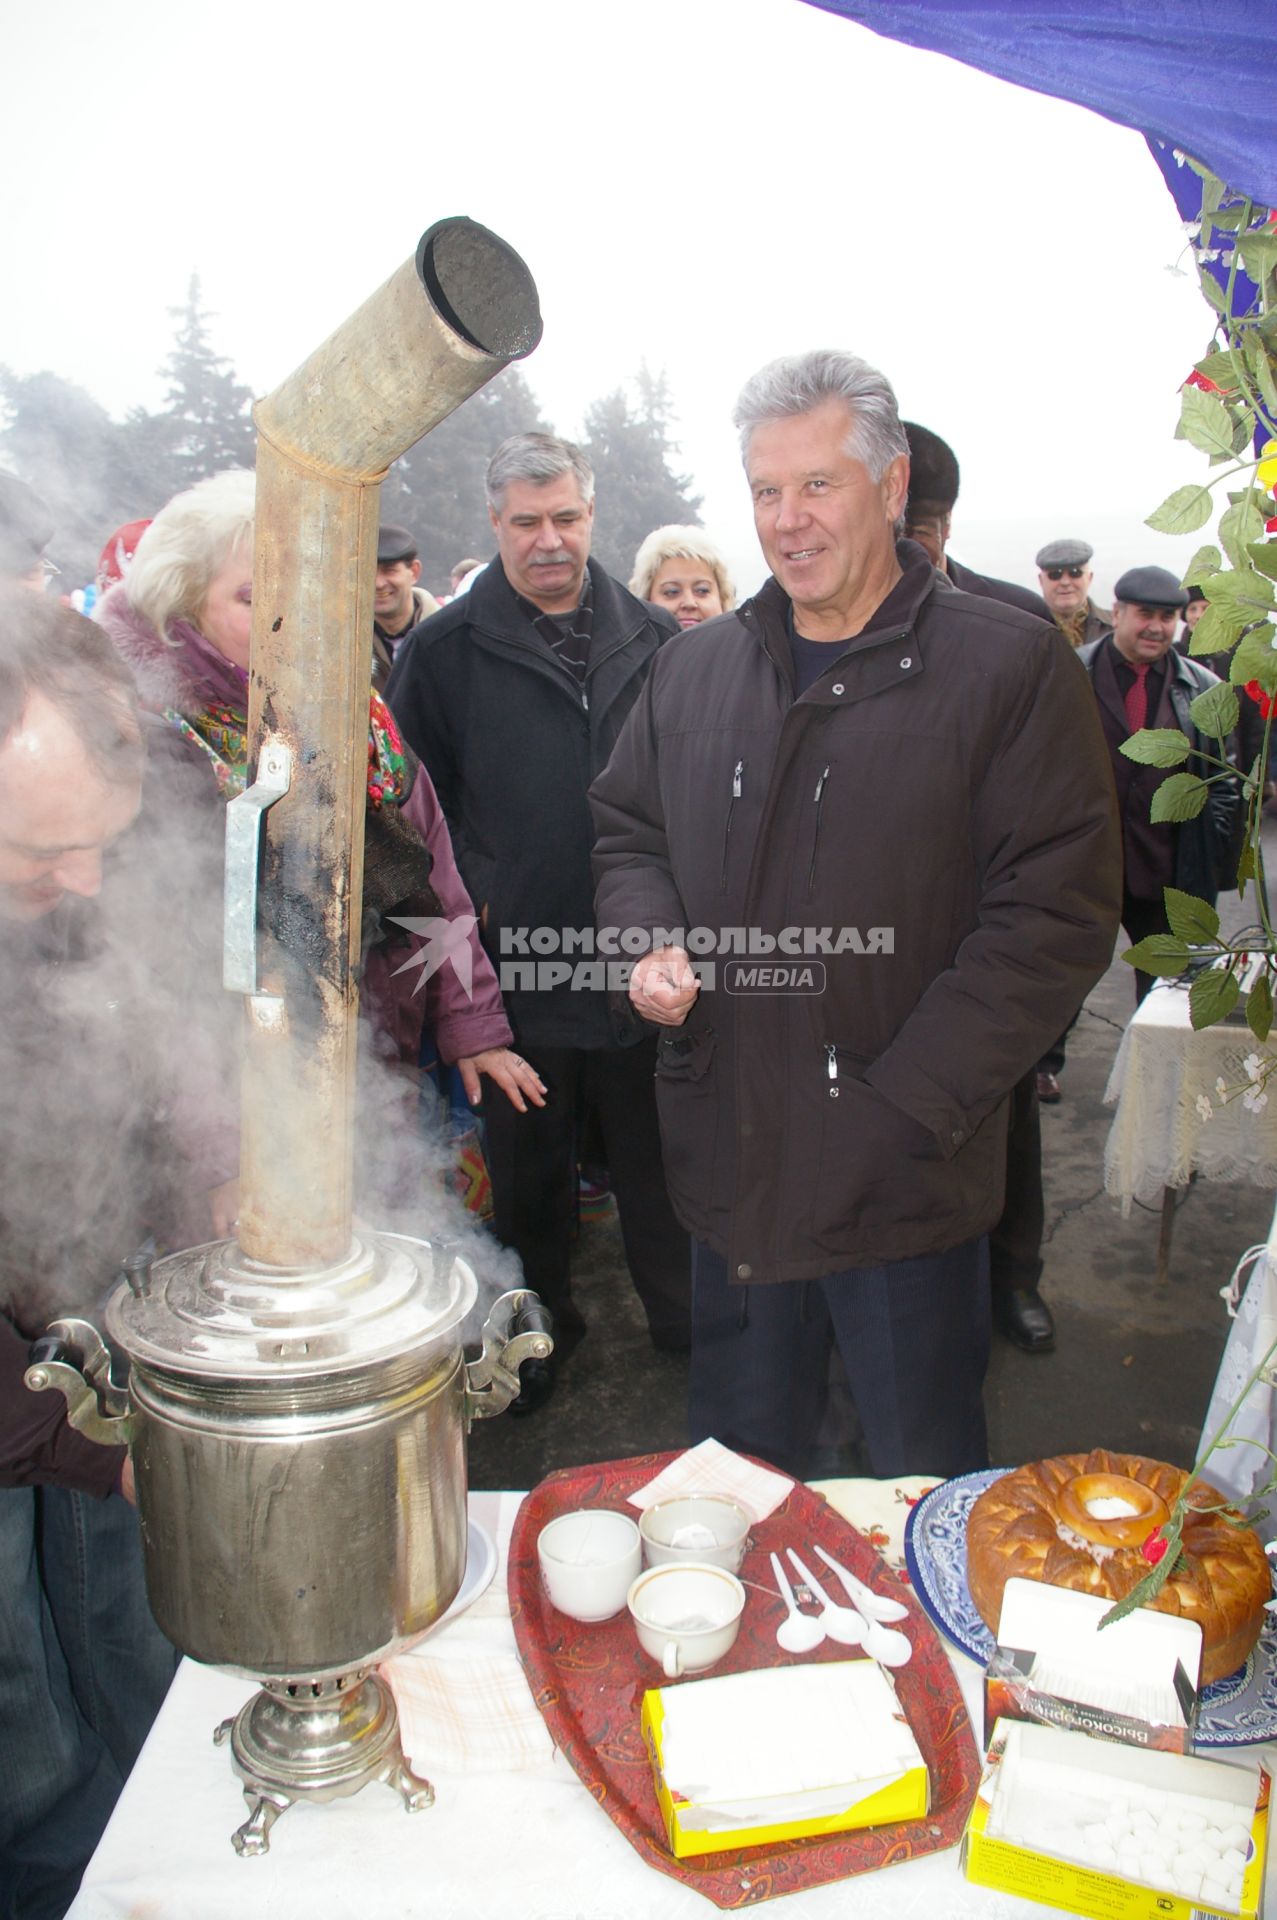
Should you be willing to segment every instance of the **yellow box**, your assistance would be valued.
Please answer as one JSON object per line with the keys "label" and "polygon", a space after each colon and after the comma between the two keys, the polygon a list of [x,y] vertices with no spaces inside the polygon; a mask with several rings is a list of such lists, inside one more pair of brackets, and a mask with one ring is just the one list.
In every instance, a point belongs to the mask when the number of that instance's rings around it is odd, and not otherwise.
{"label": "yellow box", "polygon": [[[920,1818],[929,1810],[929,1776],[892,1686],[875,1663],[864,1659],[802,1667],[783,1667],[686,1683],[644,1693],[640,1725],[652,1762],[656,1792],[671,1853],[680,1858]],[[723,1726],[725,1754],[739,1783],[753,1777],[754,1787],[745,1797],[725,1795],[711,1802],[679,1778],[669,1755],[669,1715],[685,1726],[690,1708],[698,1719]],[[808,1753],[846,1746],[847,1771],[814,1783],[786,1770],[785,1740],[776,1738],[776,1727],[790,1728]],[[853,1753],[858,1736],[864,1746],[866,1728],[879,1730],[877,1743],[869,1734],[869,1772]]]}
{"label": "yellow box", "polygon": [[[968,1880],[1092,1920],[1231,1920],[1256,1920],[1261,1904],[1266,1855],[1270,1777],[1261,1765],[1242,1770],[1220,1762],[1162,1752],[1142,1751],[1043,1726],[998,1721],[989,1747],[984,1772],[962,1844],[963,1869]],[[1084,1772],[1090,1792],[1113,1808],[1147,1792],[1163,1795],[1169,1813],[1173,1804],[1245,1804],[1249,1798],[1248,1849],[1238,1902],[1231,1904],[1111,1868],[1087,1865],[1041,1846],[1030,1846],[996,1836],[994,1810],[998,1798],[1031,1768],[1039,1769],[1039,1792],[1054,1767],[1073,1776]]]}

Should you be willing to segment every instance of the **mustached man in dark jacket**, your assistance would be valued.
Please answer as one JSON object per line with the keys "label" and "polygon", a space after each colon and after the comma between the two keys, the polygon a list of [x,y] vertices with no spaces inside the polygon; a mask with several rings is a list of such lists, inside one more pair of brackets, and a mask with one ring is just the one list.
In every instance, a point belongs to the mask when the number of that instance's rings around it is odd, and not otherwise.
{"label": "mustached man in dark jacket", "polygon": [[[1136,764],[1120,751],[1124,741],[1141,728],[1179,728],[1198,751],[1218,752],[1217,743],[1194,725],[1190,713],[1191,702],[1219,680],[1201,661],[1178,653],[1173,644],[1188,594],[1171,572],[1155,565],[1131,568],[1116,582],[1112,633],[1079,648],[1078,657],[1091,679],[1115,777],[1122,833],[1123,885],[1121,924],[1133,942],[1169,930],[1162,891],[1168,885],[1213,903],[1219,891],[1236,885],[1240,800],[1239,782],[1229,779],[1211,785],[1206,806],[1195,818],[1179,824],[1151,821],[1150,808],[1156,789],[1176,770]],[[1136,969],[1135,980],[1137,1003],[1150,990],[1154,977]],[[1213,771],[1202,762],[1190,758],[1188,771]]]}
{"label": "mustached man in dark jacket", "polygon": [[[822,1412],[831,1340],[837,1339],[875,1473],[958,1473],[987,1463],[982,1387],[991,1333],[985,1236],[1002,1211],[1008,1095],[1110,961],[1120,892],[1118,835],[1107,759],[1085,677],[1059,633],[1020,611],[951,589],[915,544],[893,539],[909,482],[907,445],[888,381],[852,355],[818,352],[775,362],[749,382],[735,411],[762,549],[774,575],[753,600],[663,647],[594,796],[599,919],[637,929],[722,929],[713,988],[699,988],[685,949],[656,946],[636,964],[631,991],[637,1011],[660,1026],[658,1089],[670,1192],[695,1244],[690,1429],[805,1472]],[[772,958],[726,958],[744,945]]]}
{"label": "mustached man in dark jacket", "polygon": [[[544,1109],[519,1115],[485,1111],[496,1232],[522,1259],[525,1279],[554,1313],[557,1357],[563,1359],[585,1330],[570,1284],[578,1121],[587,1104],[598,1114],[630,1270],[658,1347],[686,1347],[689,1339],[690,1255],[665,1190],[653,1083],[655,1042],[621,1004],[619,1020],[591,951],[594,929],[589,784],[606,762],[661,644],[678,629],[668,616],[630,594],[589,557],[593,519],[593,474],[578,447],[532,432],[506,440],[491,459],[485,485],[499,555],[461,596],[415,630],[400,650],[385,693],[401,728],[431,774],[450,826],[456,856],[498,973],[516,1045],[550,1089]],[[554,1360],[525,1362],[515,1413],[534,1411],[552,1392]],[[612,947],[612,971],[626,955]]]}

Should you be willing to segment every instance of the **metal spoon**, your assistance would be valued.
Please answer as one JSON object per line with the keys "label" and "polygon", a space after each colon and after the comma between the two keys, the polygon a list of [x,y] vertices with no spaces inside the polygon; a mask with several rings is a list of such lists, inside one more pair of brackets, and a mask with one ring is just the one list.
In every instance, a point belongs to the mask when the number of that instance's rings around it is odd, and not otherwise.
{"label": "metal spoon", "polygon": [[833,1601],[810,1572],[793,1549],[789,1548],[787,1552],[790,1561],[800,1577],[811,1590],[821,1608],[818,1620],[830,1638],[840,1644],[851,1646],[863,1644],[866,1634],[866,1624],[862,1617],[850,1607],[838,1604]]}
{"label": "metal spoon", "polygon": [[799,1612],[789,1583],[776,1554],[772,1551],[770,1559],[778,1591],[787,1608],[787,1616],[777,1628],[776,1637],[777,1643],[783,1650],[796,1654],[813,1650],[825,1639],[825,1629],[820,1620]]}
{"label": "metal spoon", "polygon": [[900,1622],[908,1617],[908,1609],[900,1603],[874,1592],[816,1543],[815,1550],[832,1572],[837,1575],[849,1598],[864,1618],[884,1623]]}

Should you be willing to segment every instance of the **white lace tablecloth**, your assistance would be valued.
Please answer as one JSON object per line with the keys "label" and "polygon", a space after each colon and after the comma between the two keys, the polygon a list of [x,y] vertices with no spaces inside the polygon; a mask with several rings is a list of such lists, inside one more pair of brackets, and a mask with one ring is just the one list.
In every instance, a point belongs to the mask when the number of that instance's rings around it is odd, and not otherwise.
{"label": "white lace tablecloth", "polygon": [[1149,993],[1125,1030],[1104,1098],[1117,1109],[1105,1150],[1105,1186],[1128,1214],[1133,1201],[1157,1205],[1165,1188],[1184,1188],[1194,1172],[1209,1179],[1277,1187],[1277,1090],[1259,1114],[1246,1109],[1238,1092],[1223,1104],[1216,1088],[1220,1078],[1233,1090],[1249,1084],[1244,1062],[1258,1047],[1247,1027],[1219,1024],[1195,1033],[1190,1026],[1187,992],[1159,986]]}

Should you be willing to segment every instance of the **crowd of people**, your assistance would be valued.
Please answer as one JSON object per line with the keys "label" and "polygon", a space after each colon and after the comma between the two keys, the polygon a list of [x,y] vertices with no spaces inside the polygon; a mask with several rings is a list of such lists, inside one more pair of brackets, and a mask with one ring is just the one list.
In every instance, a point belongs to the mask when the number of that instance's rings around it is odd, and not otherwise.
{"label": "crowd of people", "polygon": [[[577,446],[536,432],[496,447],[485,478],[493,553],[461,559],[438,599],[425,589],[413,531],[383,524],[377,548],[369,669],[362,1046],[408,1093],[376,1126],[420,1131],[452,1086],[480,1122],[494,1234],[553,1313],[555,1354],[523,1365],[516,1414],[541,1415],[587,1326],[572,1286],[583,1167],[611,1185],[630,1275],[656,1348],[690,1353],[689,1428],[804,1474],[820,1427],[837,1350],[874,1474],[959,1473],[988,1465],[982,1391],[993,1327],[1031,1354],[1055,1340],[1042,1273],[1041,1101],[1058,1101],[1069,1025],[1112,956],[1119,921],[1135,939],[1164,925],[1164,885],[1211,897],[1232,882],[1239,784],[1221,781],[1197,821],[1155,826],[1148,809],[1163,772],[1127,760],[1121,744],[1143,725],[1193,728],[1187,705],[1215,676],[1186,652],[1195,596],[1157,565],[1127,570],[1107,614],[1093,602],[1090,544],[1052,537],[1035,556],[1041,593],[970,570],[949,551],[959,461],[938,434],[900,418],[889,381],[850,353],[810,352],[773,361],[744,386],[734,417],[767,580],[744,603],[704,529],[666,525],[644,539],[627,588],[591,557],[595,479]],[[247,779],[254,480],[227,471],[107,535],[89,621],[49,590],[57,527],[32,490],[0,474],[0,1040],[7,1093],[0,1208],[0,1912],[22,1919],[63,1913],[174,1666],[146,1608],[127,1452],[83,1439],[58,1398],[24,1391],[27,1346],[58,1313],[96,1314],[126,1255],[233,1233],[237,1206],[235,1028],[219,986],[222,812]],[[421,919],[463,924],[467,965],[404,969]],[[372,1152],[361,1205],[373,1220],[412,1201]],[[440,1102],[420,1099],[420,1075],[438,1066]]]}

